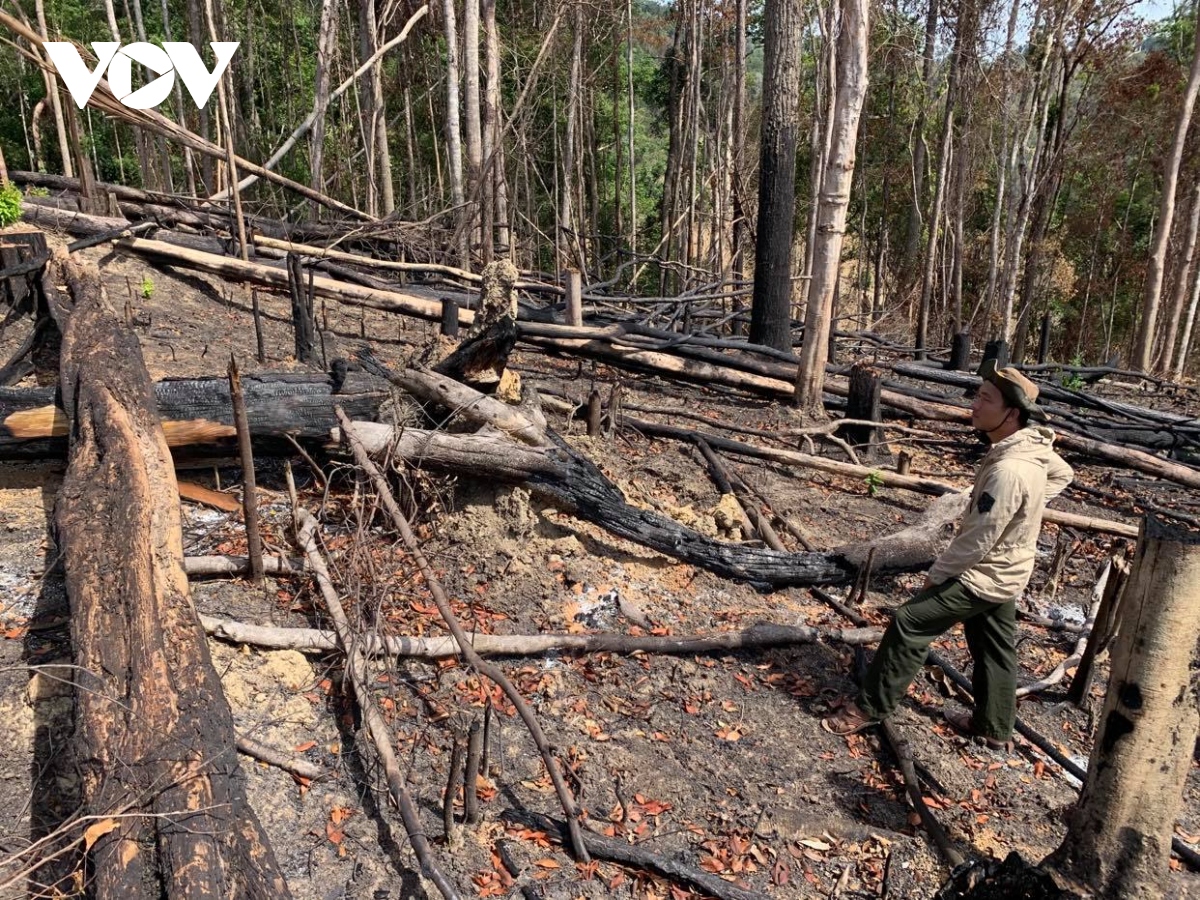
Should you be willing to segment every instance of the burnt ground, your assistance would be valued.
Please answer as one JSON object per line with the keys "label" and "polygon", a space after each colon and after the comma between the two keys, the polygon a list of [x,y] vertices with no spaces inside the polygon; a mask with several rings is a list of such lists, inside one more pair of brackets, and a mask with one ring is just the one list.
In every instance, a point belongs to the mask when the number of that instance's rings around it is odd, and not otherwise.
{"label": "burnt ground", "polygon": [[[779,897],[931,898],[947,872],[916,822],[889,750],[877,732],[842,740],[820,730],[819,720],[851,687],[852,654],[836,644],[816,644],[789,649],[700,656],[555,655],[503,660],[565,762],[593,827]],[[642,631],[622,613],[619,600],[640,610],[655,633],[689,634],[741,628],[761,620],[842,627],[848,624],[804,589],[765,595],[631,544],[544,504],[523,489],[422,473],[410,478],[420,534],[465,623],[481,632]],[[550,898],[703,896],[679,884],[605,862],[583,867],[536,829],[505,826],[502,811],[523,808],[554,815],[560,812],[531,739],[500,694],[458,664],[402,660],[377,666],[377,692],[437,855],[465,897],[519,895],[523,886]],[[297,899],[428,897],[376,764],[343,692],[339,662],[333,655],[269,652],[212,641],[209,646],[240,732],[315,762],[328,774],[308,784],[243,756],[248,792]],[[0,712],[9,737],[0,744],[0,855],[8,856],[62,823],[74,809],[69,672],[67,609],[48,521],[62,467],[57,463],[0,463]],[[955,701],[944,684],[924,673],[896,718],[925,778],[927,801],[962,853],[1002,857],[1014,849],[1035,860],[1057,847],[1076,789],[1070,777],[1027,745],[1008,755],[965,743],[941,724],[941,707]],[[148,366],[155,377],[223,373],[231,351],[244,372],[295,368],[287,298],[262,292],[268,364],[255,361],[249,291],[96,249],[114,307],[130,301]],[[331,459],[332,487],[324,494],[296,459],[303,501],[321,514],[336,577],[355,618],[389,634],[434,635],[444,632],[412,561],[356,491],[352,473]],[[862,541],[918,521],[928,498],[795,468],[728,461],[820,549]],[[553,414],[550,423],[603,468],[634,503],[660,509],[703,531],[733,539],[721,501],[695,449],[626,432],[594,442]],[[1031,613],[1081,618],[1111,538],[1046,526],[1037,571],[1021,605]],[[282,626],[326,625],[319,596],[304,579],[270,579],[262,590],[236,580],[194,582],[193,600],[203,614]],[[461,828],[462,844],[451,852],[442,839],[441,802],[452,744],[492,707],[480,825]],[[795,423],[778,405],[624,374],[625,399],[766,429]],[[394,362],[424,345],[431,326],[328,303],[328,357],[346,353],[367,334],[381,357]],[[1086,761],[1107,672],[1102,669],[1084,711],[1064,703],[1067,681],[1021,703],[1020,715],[1080,762]],[[939,427],[937,434],[893,442],[914,455],[913,471],[967,483],[979,450],[964,429]],[[525,382],[581,398],[593,384],[606,391],[619,374],[604,367],[522,351],[514,361]],[[1105,517],[1134,512],[1145,480],[1068,456],[1082,482],[1112,495],[1118,508],[1104,510],[1094,496],[1071,490],[1055,506]],[[240,522],[230,515],[185,503],[185,547],[190,555],[244,550]],[[280,462],[263,459],[260,474],[268,548],[294,554]],[[1022,623],[1022,679],[1040,678],[1071,652],[1076,636]],[[35,878],[16,878],[0,897],[71,896],[86,878],[70,853]],[[912,593],[921,576],[875,577],[863,608],[873,622]],[[229,491],[240,478],[230,459],[192,463],[184,478]],[[1176,834],[1194,843],[1200,830],[1200,775],[1193,766]],[[1156,503],[1193,511],[1194,494],[1155,487]],[[1198,876],[1174,869],[1171,896],[1200,896]],[[938,646],[963,669],[969,664],[961,632],[952,632]],[[1056,588],[1046,582],[1059,543],[1070,550]],[[1180,402],[1128,389],[1119,396],[1147,406]],[[0,337],[0,360],[23,338],[24,322]],[[515,884],[496,855],[502,845],[520,870]]]}

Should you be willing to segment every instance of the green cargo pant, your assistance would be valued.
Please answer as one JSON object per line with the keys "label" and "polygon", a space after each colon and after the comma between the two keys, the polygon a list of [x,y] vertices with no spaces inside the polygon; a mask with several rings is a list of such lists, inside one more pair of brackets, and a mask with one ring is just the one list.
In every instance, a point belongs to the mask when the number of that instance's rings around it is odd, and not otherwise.
{"label": "green cargo pant", "polygon": [[897,609],[868,670],[857,701],[860,708],[872,718],[883,719],[892,713],[925,661],[929,643],[961,621],[973,661],[973,691],[976,702],[973,725],[976,732],[990,738],[1007,741],[1011,736],[1016,714],[1016,602],[995,603],[978,598],[954,578],[923,591]]}

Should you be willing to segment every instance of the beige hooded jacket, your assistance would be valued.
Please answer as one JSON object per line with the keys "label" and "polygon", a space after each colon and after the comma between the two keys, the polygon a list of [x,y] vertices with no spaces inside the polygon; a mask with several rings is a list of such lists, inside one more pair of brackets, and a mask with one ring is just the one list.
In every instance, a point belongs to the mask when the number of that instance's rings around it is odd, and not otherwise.
{"label": "beige hooded jacket", "polygon": [[1045,505],[1065,489],[1075,473],[1052,449],[1053,431],[1043,426],[1034,425],[1022,429],[991,447],[979,467],[968,507],[955,538],[930,569],[928,578],[935,585],[956,577],[972,593],[985,600],[1000,603],[1015,599],[1025,589],[1034,569],[1037,542]]}

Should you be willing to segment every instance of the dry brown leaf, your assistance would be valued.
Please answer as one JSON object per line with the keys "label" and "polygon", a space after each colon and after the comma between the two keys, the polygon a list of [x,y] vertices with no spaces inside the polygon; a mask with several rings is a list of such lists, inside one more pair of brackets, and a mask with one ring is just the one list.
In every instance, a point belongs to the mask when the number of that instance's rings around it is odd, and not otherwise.
{"label": "dry brown leaf", "polygon": [[119,825],[118,820],[111,818],[106,819],[96,822],[89,826],[84,832],[85,853],[89,851],[96,841],[101,837],[115,830]]}

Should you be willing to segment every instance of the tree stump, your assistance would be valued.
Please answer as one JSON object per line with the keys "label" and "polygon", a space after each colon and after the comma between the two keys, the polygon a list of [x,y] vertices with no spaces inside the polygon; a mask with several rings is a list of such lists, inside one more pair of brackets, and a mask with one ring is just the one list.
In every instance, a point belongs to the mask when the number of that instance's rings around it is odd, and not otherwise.
{"label": "tree stump", "polygon": [[296,358],[299,362],[310,365],[316,365],[316,328],[314,314],[314,293],[306,286],[303,272],[298,255],[289,252],[286,262],[289,279],[288,283],[292,306]]}
{"label": "tree stump", "polygon": [[1009,361],[1009,347],[1007,342],[1002,339],[995,339],[990,341],[986,344],[982,360],[995,359],[998,367],[1003,367],[1007,365]]}
{"label": "tree stump", "polygon": [[[174,471],[137,339],[121,325],[105,301],[97,272],[54,256],[42,282],[51,310],[63,333],[61,378],[64,406],[72,421],[69,464],[58,498],[54,523],[64,565],[77,673],[76,728],[84,810],[98,822],[113,816],[114,828],[101,834],[88,851],[91,896],[124,900],[282,898],[291,896],[259,823],[247,801],[237,759],[231,713],[208,652],[204,631],[191,603],[183,563],[181,526]],[[70,296],[57,286],[65,280]]]}
{"label": "tree stump", "polygon": [[[879,371],[861,360],[852,366],[849,377],[849,389],[846,411],[846,419],[880,421],[881,376]],[[867,458],[874,458],[877,454],[879,444],[882,439],[881,429],[869,426],[847,425],[840,428],[841,436],[866,454]]]}
{"label": "tree stump", "polygon": [[1135,900],[1163,898],[1176,814],[1193,755],[1200,719],[1197,688],[1192,673],[1200,640],[1200,535],[1147,515],[1142,525],[1138,549],[1122,600],[1120,630],[1113,646],[1108,691],[1081,798],[1071,816],[1064,842],[1046,862],[1102,896]]}
{"label": "tree stump", "polygon": [[566,325],[578,327],[583,327],[582,308],[582,277],[580,272],[568,270],[565,274],[566,306]]}
{"label": "tree stump", "polygon": [[969,369],[971,345],[971,336],[969,330],[965,329],[953,335],[952,339],[950,359],[947,364],[947,369],[954,371],[964,371]]}
{"label": "tree stump", "polygon": [[[41,267],[37,260],[44,261],[49,256],[45,236],[39,229],[18,226],[0,233],[0,274],[0,305],[7,305],[18,314],[33,310],[36,289],[36,280]],[[15,270],[14,274],[7,274],[9,270]]]}
{"label": "tree stump", "polygon": [[457,338],[459,334],[459,324],[458,305],[452,297],[442,297],[441,302],[441,312],[440,335],[451,338]]}

